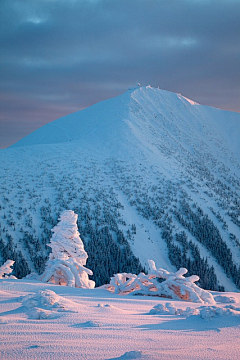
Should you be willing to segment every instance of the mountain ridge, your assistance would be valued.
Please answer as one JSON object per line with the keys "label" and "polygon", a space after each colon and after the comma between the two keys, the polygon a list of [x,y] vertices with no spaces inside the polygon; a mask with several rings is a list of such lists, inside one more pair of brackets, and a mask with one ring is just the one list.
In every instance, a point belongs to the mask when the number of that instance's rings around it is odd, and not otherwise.
{"label": "mountain ridge", "polygon": [[[46,130],[50,127],[55,127],[55,130],[59,129],[65,132],[71,129],[78,126],[80,131],[87,128],[89,124],[87,122],[89,116],[93,124],[90,126],[94,127],[99,125],[99,120],[107,121],[107,125],[111,124],[109,118],[111,116],[122,119],[130,117],[128,109],[132,100],[141,105],[141,102],[146,101],[153,104],[152,99],[155,95],[157,101],[170,111],[173,105],[177,106],[181,110],[181,104],[189,110],[193,110],[194,107],[201,108],[201,110],[206,110],[211,112],[212,110],[221,112],[218,114],[226,114],[236,116],[240,120],[240,115],[237,113],[227,111],[213,108],[208,106],[201,105],[179,94],[176,94],[170,91],[157,89],[150,86],[140,87],[130,90],[119,96],[111,99],[102,101],[87,108],[60,118],[42,127],[11,146],[11,147],[20,146],[25,145],[30,143],[37,144],[36,137],[31,140],[32,134],[39,136],[39,131],[45,130],[45,137],[50,135]],[[69,135],[65,134],[66,138],[61,138],[57,141],[53,138],[48,140],[46,138],[42,140],[48,142],[46,143],[56,142],[72,141],[75,135],[79,136],[78,131],[73,131]],[[116,113],[116,109],[121,111],[124,112],[120,114]],[[72,123],[70,129],[68,129],[68,122]],[[108,113],[107,118],[104,117]],[[105,125],[104,123],[100,125]]]}

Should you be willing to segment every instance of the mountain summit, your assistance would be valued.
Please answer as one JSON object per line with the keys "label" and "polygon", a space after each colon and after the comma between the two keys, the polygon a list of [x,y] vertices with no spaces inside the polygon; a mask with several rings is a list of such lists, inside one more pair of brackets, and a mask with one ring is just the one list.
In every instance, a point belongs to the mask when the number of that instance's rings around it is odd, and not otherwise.
{"label": "mountain summit", "polygon": [[240,114],[197,104],[181,95],[147,86],[131,89],[122,95],[99,103],[90,107],[47,124],[0,153],[1,168],[0,181],[0,261],[15,260],[15,275],[22,276],[31,271],[43,272],[48,256],[48,246],[51,236],[51,229],[56,225],[59,214],[65,210],[73,210],[78,216],[78,227],[86,250],[89,256],[87,266],[93,270],[96,286],[109,282],[109,277],[118,272],[138,272],[147,269],[148,259],[153,259],[159,267],[174,271],[180,267],[187,267],[190,274],[199,274],[201,286],[213,290],[224,289],[233,291],[240,288],[240,150]]}
{"label": "mountain summit", "polygon": [[224,144],[236,153],[235,155],[240,155],[240,146],[238,137],[240,130],[240,115],[237,113],[225,111],[201,105],[179,94],[146,86],[132,89],[120,96],[100,102],[90,107],[54,121],[42,127],[16,143],[12,147],[41,144],[50,144],[77,141],[85,145],[99,148],[119,146],[126,148],[126,140],[136,146],[135,141],[152,150],[152,146],[162,143],[168,147],[171,141],[185,146],[193,144],[197,145],[204,140],[209,145],[211,141],[215,140]]}

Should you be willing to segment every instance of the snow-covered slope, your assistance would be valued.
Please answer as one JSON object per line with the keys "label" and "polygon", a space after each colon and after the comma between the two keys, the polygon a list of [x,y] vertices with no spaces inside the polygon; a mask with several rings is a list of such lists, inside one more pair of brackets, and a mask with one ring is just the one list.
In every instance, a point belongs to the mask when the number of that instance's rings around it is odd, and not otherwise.
{"label": "snow-covered slope", "polygon": [[[15,257],[17,275],[23,275],[27,265],[21,266],[24,258],[30,270],[43,271],[47,255],[46,243],[50,241],[50,229],[56,224],[59,213],[65,209],[73,209],[79,218],[78,226],[89,257],[87,266],[93,270],[97,284],[105,283],[114,272],[123,271],[139,272],[149,258],[154,260],[158,266],[173,270],[185,265],[191,273],[200,275],[202,286],[217,290],[219,285],[230,291],[240,287],[240,161],[240,114],[202,106],[180,95],[147,86],[129,90],[121,96],[101,102],[89,108],[57,120],[37,130],[9,148],[0,152],[1,169],[0,214],[0,253],[3,260]],[[140,265],[132,253],[140,259]]]}

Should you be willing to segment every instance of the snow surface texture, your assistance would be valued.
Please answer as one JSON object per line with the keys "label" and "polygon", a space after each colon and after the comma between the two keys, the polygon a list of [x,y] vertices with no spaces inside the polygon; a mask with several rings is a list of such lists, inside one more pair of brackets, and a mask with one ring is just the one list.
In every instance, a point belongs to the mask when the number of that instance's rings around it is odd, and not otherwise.
{"label": "snow surface texture", "polygon": [[[182,267],[187,267],[190,275],[199,274],[199,285],[204,288],[219,291],[219,286],[224,286],[226,291],[235,291],[240,288],[240,162],[240,114],[220,110],[196,104],[180,95],[147,86],[130,90],[119,97],[102,102],[82,111],[57,120],[43,127],[8,149],[0,151],[0,265],[8,259],[15,260],[15,275],[20,278],[31,271],[40,274],[44,271],[48,257],[47,245],[51,237],[51,231],[63,210],[72,209],[79,215],[78,226],[86,250],[89,256],[87,265],[94,273],[94,280],[97,286],[109,283],[110,277],[119,272],[128,272],[137,274],[147,268],[147,259],[153,259],[158,266],[172,272]],[[140,259],[142,268],[132,254]]]}
{"label": "snow surface texture", "polygon": [[[43,283],[31,280],[0,279],[0,358],[6,360],[26,359],[45,360],[98,360],[121,359],[174,360],[200,360],[204,359],[215,360],[238,360],[240,351],[240,293],[212,293],[215,299],[220,300],[214,305],[206,305],[185,301],[180,301],[150,296],[119,296],[103,289],[82,289]],[[225,296],[224,304],[219,297],[219,296]]]}
{"label": "snow surface texture", "polygon": [[10,260],[7,260],[0,268],[0,279],[7,278],[17,278],[12,275],[9,274],[11,274],[13,270],[12,267],[14,265],[14,261]]}
{"label": "snow surface texture", "polygon": [[[168,297],[172,299],[185,300],[195,302],[215,304],[215,300],[209,291],[204,290],[198,287],[194,282],[198,281],[199,277],[195,275],[185,278],[184,275],[189,271],[185,268],[181,268],[175,273],[170,273],[164,269],[156,269],[155,263],[153,260],[149,260],[150,273],[146,275],[143,272],[138,275],[126,273],[117,274],[113,277],[112,277],[109,285],[104,285],[104,288],[114,293],[122,295],[131,293],[135,293],[143,295],[153,295],[163,297]],[[164,279],[166,280],[160,283],[157,279]]]}
{"label": "snow surface texture", "polygon": [[89,280],[88,275],[92,275],[92,271],[85,267],[88,256],[81,241],[76,222],[77,222],[78,215],[70,210],[65,210],[60,216],[58,225],[53,228],[52,231],[54,233],[48,246],[52,248],[52,253],[50,253],[49,260],[46,268],[44,272],[39,278],[42,282],[51,282],[55,284],[81,288],[94,288],[95,284],[93,280]]}

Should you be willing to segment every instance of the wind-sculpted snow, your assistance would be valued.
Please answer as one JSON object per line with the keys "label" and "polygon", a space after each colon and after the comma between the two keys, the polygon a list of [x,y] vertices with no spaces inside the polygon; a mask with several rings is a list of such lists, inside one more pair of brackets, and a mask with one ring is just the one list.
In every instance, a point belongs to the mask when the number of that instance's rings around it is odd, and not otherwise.
{"label": "wind-sculpted snow", "polygon": [[0,151],[1,172],[0,177],[0,264],[9,259],[15,260],[14,275],[20,278],[33,271],[43,274],[49,255],[48,245],[51,238],[51,229],[55,226],[62,211],[72,209],[78,216],[78,226],[85,249],[88,254],[87,265],[93,272],[93,278],[97,286],[108,283],[113,274],[125,272],[137,274],[147,269],[147,259],[151,258],[160,266],[171,272],[185,266],[191,274],[199,274],[199,285],[206,289],[235,291],[240,285],[240,169],[239,161],[240,115],[191,103],[182,96],[150,87],[141,87],[129,91],[121,96],[96,105],[85,110],[58,120],[40,129],[11,148]]}

